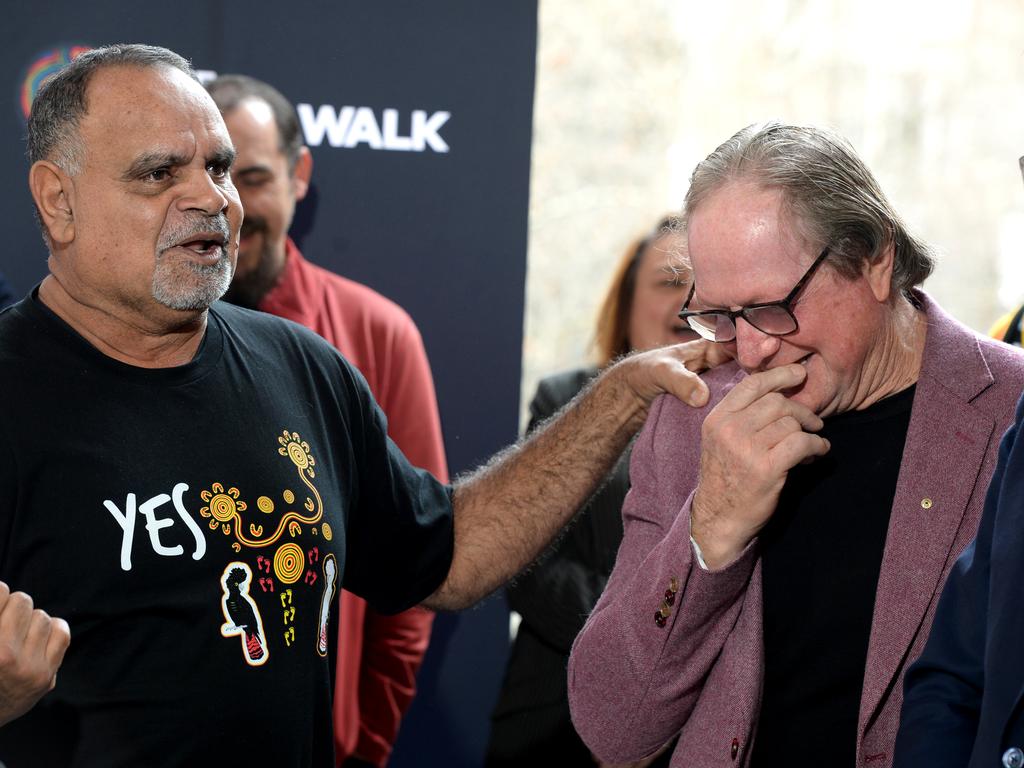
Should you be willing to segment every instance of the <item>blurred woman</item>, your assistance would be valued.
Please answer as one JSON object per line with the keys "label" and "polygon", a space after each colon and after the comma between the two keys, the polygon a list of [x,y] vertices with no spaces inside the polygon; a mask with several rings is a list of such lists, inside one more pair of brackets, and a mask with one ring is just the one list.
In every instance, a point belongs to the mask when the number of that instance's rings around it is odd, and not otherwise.
{"label": "blurred woman", "polygon": [[[507,591],[510,607],[523,617],[511,651],[504,682],[494,714],[486,763],[489,768],[557,764],[563,766],[595,766],[595,762],[571,725],[567,697],[566,670],[571,644],[603,590],[613,566],[623,531],[620,510],[628,487],[629,448],[599,491],[588,503],[572,527],[529,571],[521,575]],[[684,241],[672,217],[666,217],[647,235],[631,245],[620,260],[599,313],[596,331],[597,365],[543,378],[531,403],[528,432],[571,400],[599,370],[629,352],[691,340],[697,337],[677,316],[689,288],[689,273],[681,263],[679,251]]]}

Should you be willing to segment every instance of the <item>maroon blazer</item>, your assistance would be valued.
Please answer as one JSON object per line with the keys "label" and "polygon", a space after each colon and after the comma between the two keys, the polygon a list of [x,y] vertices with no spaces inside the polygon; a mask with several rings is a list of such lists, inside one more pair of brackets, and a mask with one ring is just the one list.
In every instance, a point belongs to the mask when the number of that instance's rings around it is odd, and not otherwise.
{"label": "maroon blazer", "polygon": [[[587,745],[606,762],[626,762],[648,755],[679,734],[671,765],[692,768],[746,766],[757,727],[763,672],[761,573],[756,539],[730,566],[709,573],[696,562],[690,542],[690,506],[700,458],[700,428],[707,412],[744,375],[733,363],[707,373],[713,397],[704,409],[692,409],[665,395],[656,401],[633,451],[630,492],[623,508],[625,535],[609,584],[575,643],[569,665],[569,697],[575,726]],[[924,294],[918,294],[929,323],[878,583],[858,722],[857,766],[890,767],[901,702],[903,673],[923,648],[941,588],[954,561],[975,534],[1001,435],[1011,422],[1024,382],[1024,353],[980,336],[952,319]],[[662,627],[654,618],[663,601],[674,590],[671,612]]]}

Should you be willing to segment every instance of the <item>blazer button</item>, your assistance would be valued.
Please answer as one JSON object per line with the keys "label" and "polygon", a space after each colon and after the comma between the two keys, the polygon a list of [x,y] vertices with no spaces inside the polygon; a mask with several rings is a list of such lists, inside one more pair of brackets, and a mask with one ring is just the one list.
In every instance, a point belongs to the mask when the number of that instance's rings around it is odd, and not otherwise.
{"label": "blazer button", "polygon": [[739,742],[737,738],[733,738],[731,746],[731,757],[734,761],[737,757],[739,749]]}
{"label": "blazer button", "polygon": [[1013,747],[1006,750],[1002,756],[1002,765],[1006,768],[1024,768],[1024,751],[1017,747]]}

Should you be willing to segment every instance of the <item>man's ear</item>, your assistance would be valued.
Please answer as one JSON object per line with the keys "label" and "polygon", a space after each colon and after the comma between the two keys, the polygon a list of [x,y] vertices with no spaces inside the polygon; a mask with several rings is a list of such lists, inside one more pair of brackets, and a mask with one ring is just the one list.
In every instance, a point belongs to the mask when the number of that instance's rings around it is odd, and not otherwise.
{"label": "man's ear", "polygon": [[46,160],[34,162],[29,173],[29,184],[32,196],[43,224],[53,244],[57,245],[70,243],[74,238],[73,192],[70,178],[55,164]]}
{"label": "man's ear", "polygon": [[894,246],[890,241],[874,261],[865,261],[864,268],[864,275],[877,301],[883,303],[889,300],[892,290],[892,280],[894,265]]}
{"label": "man's ear", "polygon": [[309,188],[313,167],[313,158],[307,146],[301,146],[299,154],[292,176],[292,182],[295,195],[296,201],[300,201],[305,198]]}

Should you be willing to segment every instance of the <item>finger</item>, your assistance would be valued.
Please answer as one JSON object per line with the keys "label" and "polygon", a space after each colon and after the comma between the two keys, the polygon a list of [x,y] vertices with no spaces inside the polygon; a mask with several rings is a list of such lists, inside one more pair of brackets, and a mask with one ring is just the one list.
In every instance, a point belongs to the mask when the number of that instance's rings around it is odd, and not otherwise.
{"label": "finger", "polygon": [[800,424],[801,429],[813,432],[819,431],[824,425],[820,417],[805,405],[785,397],[777,392],[769,392],[753,403],[741,413],[737,412],[733,417],[746,419],[749,425],[756,430],[760,430],[784,416],[790,416]]}
{"label": "finger", "polygon": [[7,603],[0,617],[0,638],[2,638],[14,648],[20,648],[23,644],[31,622],[34,607],[31,598],[23,592],[14,592],[9,595]]}
{"label": "finger", "polygon": [[32,659],[44,660],[48,641],[51,630],[51,618],[47,613],[39,609],[34,609],[31,614],[29,625],[25,637],[22,653],[22,657],[27,662]]}
{"label": "finger", "polygon": [[700,407],[707,403],[710,395],[708,387],[698,374],[687,368],[686,362],[678,359],[672,361],[661,381],[664,390],[683,402],[695,407]]}
{"label": "finger", "polygon": [[669,348],[684,364],[688,370],[698,373],[726,362],[732,359],[727,353],[724,346],[704,339],[697,339],[692,341],[675,345]]}
{"label": "finger", "polygon": [[786,415],[769,424],[757,432],[754,437],[755,444],[760,450],[769,451],[785,439],[791,435],[803,431],[801,424],[793,416]]}
{"label": "finger", "polygon": [[788,389],[799,385],[806,379],[806,370],[802,365],[792,364],[749,375],[741,381],[723,398],[722,403],[726,410],[733,411],[742,410],[768,393]]}
{"label": "finger", "polygon": [[781,472],[786,472],[807,459],[824,455],[830,450],[830,444],[827,440],[816,435],[801,431],[790,434],[769,451],[769,458],[774,468]]}
{"label": "finger", "polygon": [[8,585],[4,582],[0,581],[0,613],[2,613],[4,607],[8,601],[10,594],[10,589]]}
{"label": "finger", "polygon": [[693,353],[674,351],[671,347],[658,349],[632,355],[619,363],[612,369],[626,376],[626,384],[644,407],[660,394],[667,393],[691,405],[700,406],[706,403],[710,394],[705,383],[694,373],[686,368],[685,358]]}
{"label": "finger", "polygon": [[704,360],[708,368],[712,368],[730,361],[735,358],[729,353],[726,345],[707,341],[705,341],[705,349],[704,347],[705,356]]}
{"label": "finger", "polygon": [[50,623],[50,629],[45,651],[45,658],[55,671],[59,667],[70,644],[71,636],[69,625],[63,618],[51,618]]}

